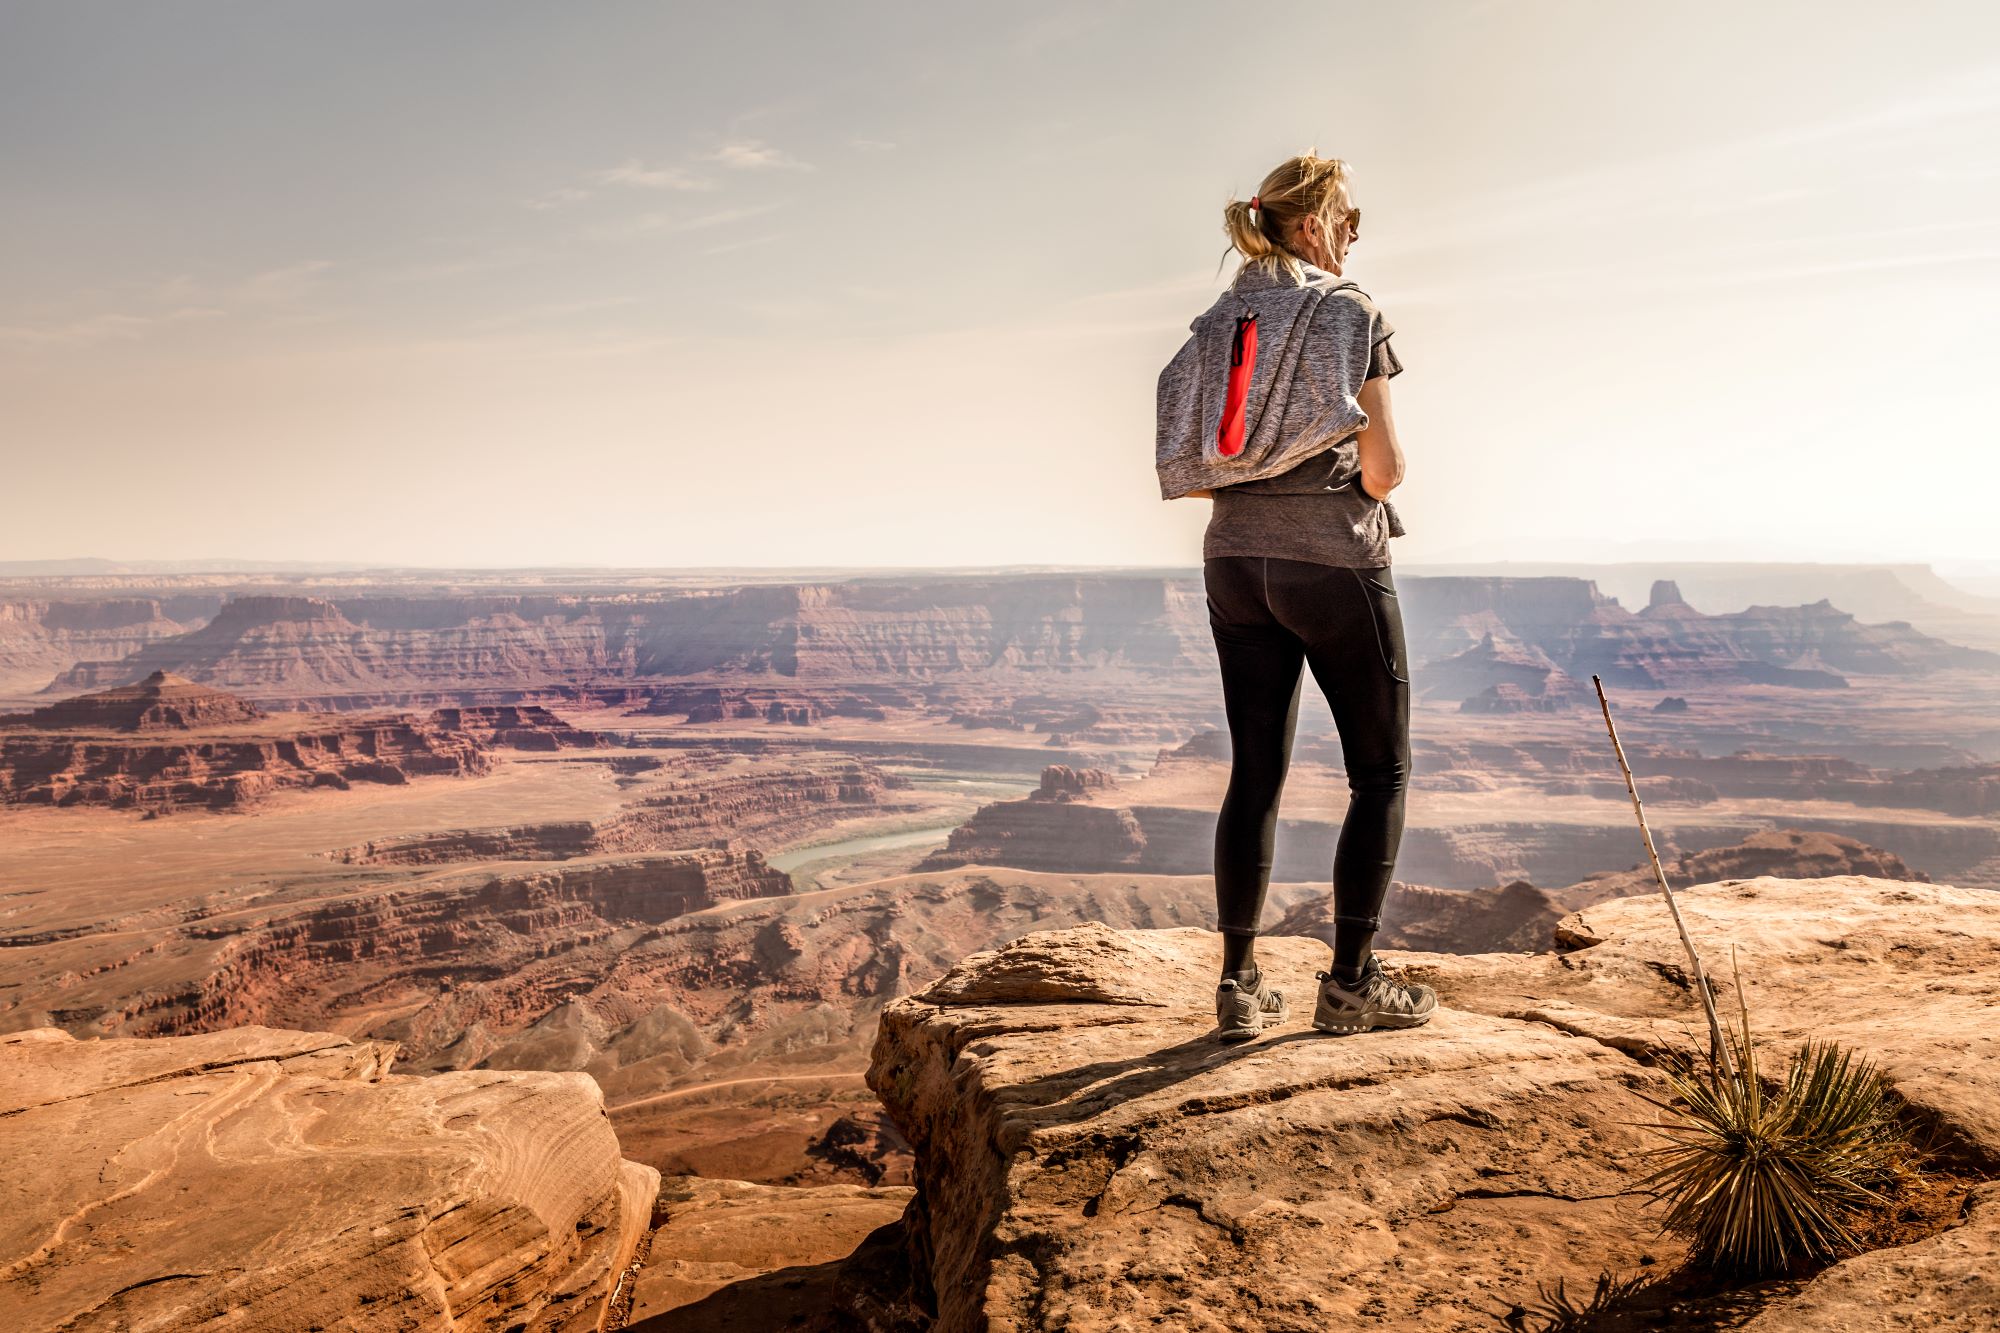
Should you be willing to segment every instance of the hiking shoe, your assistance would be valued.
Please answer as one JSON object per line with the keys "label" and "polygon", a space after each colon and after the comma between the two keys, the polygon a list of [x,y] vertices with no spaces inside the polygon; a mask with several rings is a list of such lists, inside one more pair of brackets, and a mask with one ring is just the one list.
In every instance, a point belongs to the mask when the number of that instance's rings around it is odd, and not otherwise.
{"label": "hiking shoe", "polygon": [[1264,1027],[1282,1024],[1289,1016],[1288,1003],[1280,991],[1269,987],[1259,967],[1255,984],[1247,989],[1231,979],[1222,980],[1216,990],[1216,1010],[1220,1040],[1239,1041],[1255,1037]]}
{"label": "hiking shoe", "polygon": [[1317,972],[1320,984],[1312,1027],[1331,1033],[1356,1033],[1376,1028],[1412,1028],[1428,1022],[1438,1005],[1434,989],[1422,984],[1413,986],[1388,978],[1378,960],[1371,954],[1359,980],[1351,987],[1345,986],[1328,971]]}

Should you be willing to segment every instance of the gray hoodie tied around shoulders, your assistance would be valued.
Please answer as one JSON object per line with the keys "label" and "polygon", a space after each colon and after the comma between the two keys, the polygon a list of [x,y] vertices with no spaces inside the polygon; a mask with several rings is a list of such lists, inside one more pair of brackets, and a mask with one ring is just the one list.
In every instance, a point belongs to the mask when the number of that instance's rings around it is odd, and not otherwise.
{"label": "gray hoodie tied around shoulders", "polygon": [[[1394,331],[1369,296],[1354,283],[1310,264],[1303,265],[1304,283],[1297,283],[1286,269],[1246,263],[1230,287],[1191,324],[1192,335],[1163,370],[1158,381],[1156,459],[1162,499],[1274,477],[1350,438],[1369,423],[1356,397],[1367,374],[1373,345]],[[1248,386],[1242,451],[1223,457],[1217,443],[1238,317],[1255,313],[1258,349]],[[1358,448],[1350,448],[1355,476],[1359,473]]]}

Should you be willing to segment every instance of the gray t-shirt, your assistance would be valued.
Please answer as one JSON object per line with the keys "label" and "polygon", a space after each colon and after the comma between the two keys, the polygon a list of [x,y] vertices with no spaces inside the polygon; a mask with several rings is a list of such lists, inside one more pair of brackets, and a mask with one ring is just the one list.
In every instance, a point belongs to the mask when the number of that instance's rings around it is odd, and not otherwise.
{"label": "gray t-shirt", "polygon": [[[1360,568],[1390,566],[1389,540],[1405,532],[1392,504],[1368,498],[1359,486],[1357,437],[1352,435],[1278,476],[1214,489],[1211,516],[1204,535],[1202,556],[1257,555]],[[1391,329],[1384,319],[1372,348],[1366,378],[1396,375],[1404,368],[1390,344]],[[1334,478],[1352,478],[1330,486]]]}

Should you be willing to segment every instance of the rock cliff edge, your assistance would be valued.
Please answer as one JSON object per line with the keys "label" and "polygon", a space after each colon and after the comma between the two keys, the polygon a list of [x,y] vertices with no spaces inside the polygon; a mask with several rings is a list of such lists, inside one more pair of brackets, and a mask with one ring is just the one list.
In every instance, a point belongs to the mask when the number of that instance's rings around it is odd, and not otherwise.
{"label": "rock cliff edge", "polygon": [[[1100,925],[1039,932],[964,961],[928,989],[886,1006],[868,1079],[917,1152],[919,1190],[903,1220],[914,1307],[928,1307],[938,1329],[1516,1329],[1557,1280],[1586,1297],[1602,1274],[1621,1282],[1667,1272],[1685,1253],[1633,1188],[1660,1113],[1640,1096],[1668,1096],[1653,1056],[1705,1033],[1674,927],[1657,895],[1611,900],[1562,918],[1555,954],[1383,955],[1438,990],[1443,1008],[1426,1028],[1333,1038],[1309,1027],[1323,944],[1267,936],[1259,958],[1292,1003],[1290,1022],[1238,1047],[1214,1042],[1211,999],[1220,938],[1203,930],[1117,931]],[[1681,907],[1729,1013],[1729,944],[1738,945],[1743,987],[1768,1070],[1805,1036],[1835,1036],[1878,1062],[1914,1117],[1936,1132],[1963,1198],[1934,1235],[1860,1254],[1756,1297],[1750,1330],[2000,1327],[2000,1126],[2000,894],[1844,874],[1812,880],[1730,879],[1680,891]]]}

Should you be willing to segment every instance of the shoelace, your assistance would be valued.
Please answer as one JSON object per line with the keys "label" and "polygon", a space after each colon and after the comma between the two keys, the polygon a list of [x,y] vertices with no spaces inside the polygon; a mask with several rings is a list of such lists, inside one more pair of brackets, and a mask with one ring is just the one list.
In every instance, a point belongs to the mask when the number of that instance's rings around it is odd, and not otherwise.
{"label": "shoelace", "polygon": [[1378,960],[1372,960],[1352,987],[1338,981],[1330,970],[1317,972],[1317,977],[1323,981],[1331,980],[1351,994],[1366,996],[1374,987],[1373,983],[1379,980],[1387,994],[1385,1007],[1413,1011],[1420,1001],[1415,986],[1407,981],[1407,974],[1401,966],[1381,964]]}

